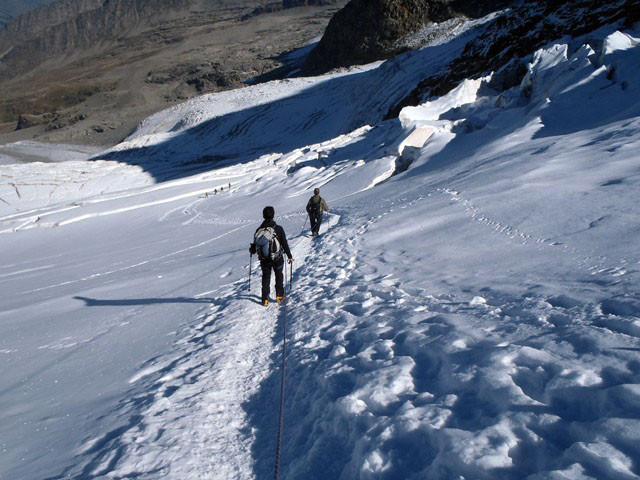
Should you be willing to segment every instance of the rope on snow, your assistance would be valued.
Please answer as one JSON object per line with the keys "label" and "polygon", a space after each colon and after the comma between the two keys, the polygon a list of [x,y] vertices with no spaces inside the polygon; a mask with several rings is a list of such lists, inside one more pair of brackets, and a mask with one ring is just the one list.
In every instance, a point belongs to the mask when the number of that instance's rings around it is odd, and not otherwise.
{"label": "rope on snow", "polygon": [[[281,451],[284,409],[285,378],[286,358],[286,345],[287,323],[287,305],[288,299],[286,295],[285,298],[283,308],[283,332],[282,355],[282,368],[281,377],[280,400],[280,405],[278,425],[277,440],[275,463],[274,480],[279,480],[280,476]],[[291,289],[291,281],[289,284],[289,292]],[[286,269],[285,271],[285,279],[286,277]]]}

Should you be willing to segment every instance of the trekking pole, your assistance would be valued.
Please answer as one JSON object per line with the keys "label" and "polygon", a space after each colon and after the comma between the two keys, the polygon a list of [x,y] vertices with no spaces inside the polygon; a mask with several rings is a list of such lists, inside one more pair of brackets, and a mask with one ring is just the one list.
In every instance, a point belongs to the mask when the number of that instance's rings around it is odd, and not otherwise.
{"label": "trekking pole", "polygon": [[292,287],[292,273],[293,265],[294,264],[290,263],[289,271],[290,275],[289,284],[289,290],[291,293]]}
{"label": "trekking pole", "polygon": [[305,223],[304,221],[303,230],[302,228],[303,232],[306,226],[306,223],[308,218],[308,214],[305,218]]}
{"label": "trekking pole", "polygon": [[252,255],[250,252],[249,274],[249,284],[248,289],[250,292],[251,288],[251,284],[252,268]]}

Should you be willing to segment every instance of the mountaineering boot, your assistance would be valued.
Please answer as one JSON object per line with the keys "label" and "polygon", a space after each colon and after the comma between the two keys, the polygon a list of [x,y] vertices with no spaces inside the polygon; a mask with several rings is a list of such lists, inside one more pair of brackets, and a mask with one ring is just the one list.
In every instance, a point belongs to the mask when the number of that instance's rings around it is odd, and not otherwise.
{"label": "mountaineering boot", "polygon": [[284,296],[276,296],[276,301],[279,303],[283,302],[285,298]]}
{"label": "mountaineering boot", "polygon": [[263,301],[262,299],[262,305],[266,307],[270,304],[269,303],[268,299],[264,299]]}

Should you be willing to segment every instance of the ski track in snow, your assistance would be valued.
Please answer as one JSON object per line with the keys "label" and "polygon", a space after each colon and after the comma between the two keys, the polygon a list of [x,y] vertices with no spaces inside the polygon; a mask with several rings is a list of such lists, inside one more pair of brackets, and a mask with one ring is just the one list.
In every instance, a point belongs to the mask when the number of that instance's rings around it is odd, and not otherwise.
{"label": "ski track in snow", "polygon": [[469,199],[464,197],[456,190],[446,189],[439,189],[439,193],[447,195],[455,202],[461,204],[472,220],[489,228],[499,234],[526,245],[533,243],[539,246],[561,248],[564,253],[572,258],[576,266],[593,275],[604,274],[619,277],[628,274],[629,259],[619,259],[614,265],[607,257],[593,258],[593,254],[587,253],[576,247],[551,239],[538,237],[522,231],[518,228],[489,217]]}
{"label": "ski track in snow", "polygon": [[17,295],[25,295],[77,283],[84,282],[100,277],[106,276],[137,268],[144,265],[165,260],[168,258],[205,246],[219,240],[224,237],[248,226],[244,224],[239,227],[235,228],[215,237],[193,245],[173,251],[167,254],[147,260],[115,269],[94,273],[88,276],[55,284],[49,285],[35,289],[18,292]]}

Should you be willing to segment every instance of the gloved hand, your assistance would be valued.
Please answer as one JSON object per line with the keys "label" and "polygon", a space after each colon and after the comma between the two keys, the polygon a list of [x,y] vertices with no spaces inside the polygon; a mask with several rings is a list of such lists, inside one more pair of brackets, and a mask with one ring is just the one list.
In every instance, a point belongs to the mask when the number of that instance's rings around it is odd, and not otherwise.
{"label": "gloved hand", "polygon": [[254,243],[252,243],[251,245],[250,243],[249,251],[250,255],[252,255],[256,253],[256,247]]}
{"label": "gloved hand", "polygon": [[293,258],[288,258],[288,263],[291,264],[295,261],[294,260]]}

